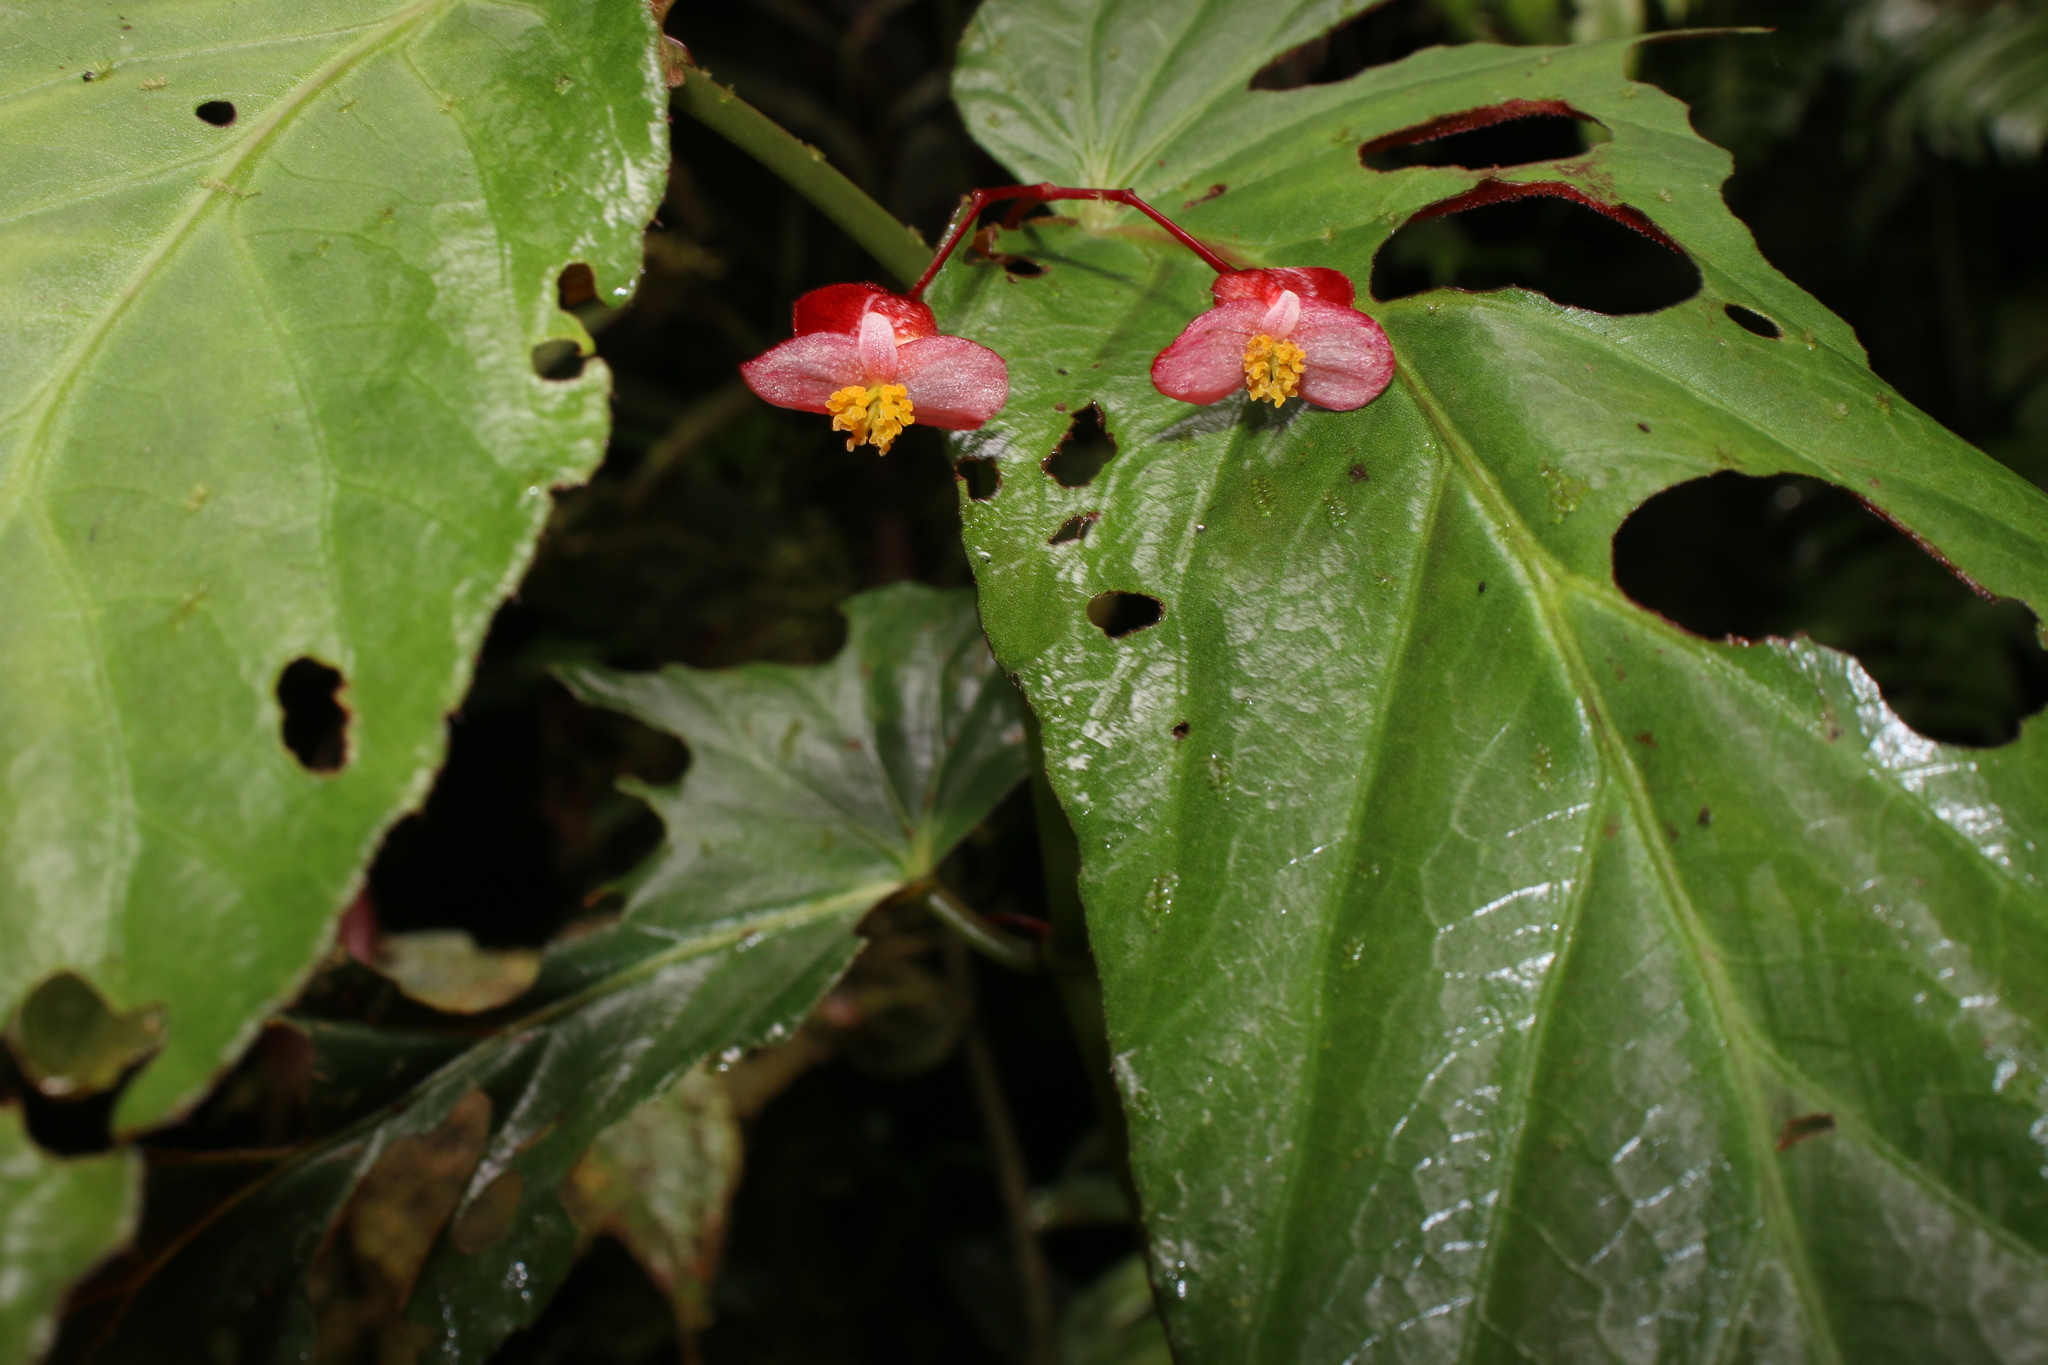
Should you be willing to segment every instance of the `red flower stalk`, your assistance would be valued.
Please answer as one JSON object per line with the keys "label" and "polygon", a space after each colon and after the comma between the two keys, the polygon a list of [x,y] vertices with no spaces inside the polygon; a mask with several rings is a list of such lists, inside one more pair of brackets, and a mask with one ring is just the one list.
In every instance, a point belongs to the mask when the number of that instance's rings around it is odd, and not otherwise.
{"label": "red flower stalk", "polygon": [[1154,361],[1151,373],[1156,388],[1169,397],[1195,404],[1210,404],[1243,387],[1254,400],[1281,405],[1296,394],[1319,407],[1339,411],[1357,409],[1379,395],[1390,381],[1395,366],[1390,344],[1376,322],[1353,306],[1356,290],[1346,275],[1328,268],[1265,268],[1221,272],[1211,288],[1216,304],[1197,318]]}
{"label": "red flower stalk", "polygon": [[1174,239],[1220,273],[1232,271],[1229,263],[1129,189],[1062,187],[1046,182],[1033,185],[1016,185],[974,190],[954,216],[948,232],[923,274],[909,290],[909,297],[918,300],[985,208],[1010,199],[1016,201],[1003,225],[1013,229],[1020,225],[1024,213],[1041,202],[1088,201],[1119,203],[1144,213]]}
{"label": "red flower stalk", "polygon": [[1008,392],[1006,364],[998,354],[964,338],[940,334],[931,310],[923,303],[868,284],[841,283],[811,291],[795,301],[792,337],[740,367],[744,380],[757,395],[778,406],[831,415],[834,429],[848,433],[847,449],[870,443],[883,455],[904,428],[915,423],[951,430],[975,430],[1004,405]]}

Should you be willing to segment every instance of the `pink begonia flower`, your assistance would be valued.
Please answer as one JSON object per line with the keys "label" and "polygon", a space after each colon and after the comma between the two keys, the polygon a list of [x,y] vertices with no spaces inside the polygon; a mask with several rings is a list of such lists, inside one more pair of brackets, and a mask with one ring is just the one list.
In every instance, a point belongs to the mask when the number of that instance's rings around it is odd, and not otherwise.
{"label": "pink begonia flower", "polygon": [[1345,412],[1363,406],[1384,391],[1394,371],[1394,356],[1384,333],[1370,317],[1352,307],[1356,289],[1343,273],[1328,268],[1266,268],[1220,273],[1212,286],[1216,304],[1198,317],[1155,359],[1151,372],[1154,385],[1167,396],[1194,404],[1210,404],[1243,387],[1254,401],[1271,401],[1277,407],[1296,394],[1322,408]]}
{"label": "pink begonia flower", "polygon": [[847,449],[870,443],[883,455],[905,427],[917,423],[949,430],[975,430],[1004,405],[1008,393],[1006,364],[998,354],[964,338],[939,334],[932,311],[921,302],[866,284],[842,283],[809,292],[796,301],[793,312],[794,336],[740,367],[746,383],[758,396],[778,406],[832,415],[834,429],[848,433]]}

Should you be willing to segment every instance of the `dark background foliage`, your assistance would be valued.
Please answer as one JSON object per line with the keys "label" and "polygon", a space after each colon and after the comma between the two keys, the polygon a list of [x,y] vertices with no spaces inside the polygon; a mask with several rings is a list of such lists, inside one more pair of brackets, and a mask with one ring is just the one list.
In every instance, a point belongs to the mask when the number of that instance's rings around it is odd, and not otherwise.
{"label": "dark background foliage", "polygon": [[[735,365],[785,334],[789,302],[806,288],[879,274],[874,263],[795,194],[714,135],[679,115],[671,180],[632,305],[606,311],[584,281],[564,277],[564,300],[590,324],[616,386],[610,455],[590,486],[565,493],[527,581],[497,619],[433,796],[391,835],[370,876],[370,898],[386,931],[460,926],[492,946],[542,944],[652,847],[660,832],[645,808],[612,787],[621,774],[666,781],[687,759],[674,741],[571,700],[547,669],[580,658],[625,667],[828,659],[844,635],[836,604],[860,589],[905,579],[965,585],[953,476],[937,433],[913,427],[887,459],[845,451],[818,420],[761,405],[738,384]],[[963,1006],[931,923],[900,914],[879,923],[894,1005],[821,1032],[820,1057],[748,1119],[746,1169],[702,1341],[680,1344],[666,1303],[619,1245],[601,1239],[541,1320],[502,1349],[503,1362],[746,1362],[962,1362],[1018,1360],[1022,1315],[987,1130],[954,1047]],[[2048,481],[2048,268],[2038,247],[2048,190],[2040,154],[1959,134],[1913,101],[1940,49],[1872,46],[1869,5],[1712,0],[1683,14],[1651,12],[1651,27],[1777,23],[1778,33],[1665,41],[1645,48],[1640,74],[1694,103],[1696,125],[1738,158],[1726,196],[1776,265],[1855,325],[1879,373],[1914,402],[2035,481]],[[1653,498],[1616,538],[1617,577],[1636,598],[1710,637],[1808,634],[1858,654],[1911,725],[1941,739],[1998,744],[2048,698],[2048,667],[2024,608],[1983,601],[1845,492],[1807,480],[1719,476]],[[934,240],[962,192],[1009,178],[965,136],[948,98],[948,59],[972,6],[965,0],[758,0],[718,7],[683,2],[666,23],[705,67],[826,155],[893,212]],[[1615,312],[1671,301],[1673,258],[1573,205],[1529,202],[1441,220],[1388,248],[1374,282],[1381,293],[1518,283]],[[1050,1182],[1077,1159],[1103,1160],[1104,1118],[1058,996],[1048,983],[976,962],[971,982],[1034,1181]],[[1432,44],[1466,38],[1551,42],[1571,36],[1568,5],[1394,0],[1270,66],[1257,83],[1274,88],[1334,80]],[[1030,801],[1020,792],[953,861],[949,884],[983,910],[1043,917],[1045,888]],[[1056,1291],[1071,1291],[1137,1243],[1131,1227],[1108,1222],[1048,1236]],[[246,1142],[268,1072],[253,1062],[177,1145]],[[1509,126],[1457,154],[1520,161],[1545,129]],[[266,1120],[265,1141],[290,1137],[290,1116]]]}

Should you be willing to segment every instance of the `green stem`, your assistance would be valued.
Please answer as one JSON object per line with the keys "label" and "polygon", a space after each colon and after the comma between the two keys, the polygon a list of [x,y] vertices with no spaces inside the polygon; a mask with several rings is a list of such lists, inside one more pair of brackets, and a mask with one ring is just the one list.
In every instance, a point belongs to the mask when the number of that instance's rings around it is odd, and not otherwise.
{"label": "green stem", "polygon": [[686,112],[739,147],[816,206],[904,284],[917,280],[932,253],[913,229],[901,223],[825,159],[824,154],[791,134],[695,66],[686,67],[674,99]]}
{"label": "green stem", "polygon": [[999,964],[1021,972],[1034,973],[1043,970],[1038,947],[1003,931],[940,885],[934,884],[925,893],[926,904],[935,916],[950,928],[972,948]]}

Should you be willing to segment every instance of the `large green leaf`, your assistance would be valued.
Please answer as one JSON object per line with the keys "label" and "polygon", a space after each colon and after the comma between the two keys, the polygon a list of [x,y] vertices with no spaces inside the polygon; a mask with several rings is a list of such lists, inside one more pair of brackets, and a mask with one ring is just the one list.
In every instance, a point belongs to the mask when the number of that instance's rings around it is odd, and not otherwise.
{"label": "large green leaf", "polygon": [[108,1245],[128,1234],[128,1192],[135,1163],[126,1152],[64,1161],[41,1152],[23,1131],[18,1110],[0,1107],[0,1361],[12,1365],[35,1358],[49,1338],[53,1306],[68,1284],[91,1267]]}
{"label": "large green leaf", "polygon": [[526,1004],[481,1043],[340,1021],[302,1020],[336,1086],[355,1086],[365,1100],[407,1073],[434,1068],[365,1120],[286,1159],[146,1258],[89,1306],[72,1360],[158,1362],[166,1340],[205,1339],[238,1360],[387,1358],[481,1362],[507,1333],[533,1318],[568,1269],[578,1241],[562,1182],[593,1142],[708,1054],[784,1036],[857,954],[856,922],[875,905],[925,877],[1025,774],[1019,701],[982,642],[970,594],[904,585],[852,600],[850,643],[834,663],[809,668],[757,665],[717,674],[677,667],[638,676],[578,667],[566,679],[583,698],[623,710],[687,740],[692,763],[679,785],[642,792],[666,822],[668,839],[636,876],[621,919],[554,947]]}
{"label": "large green leaf", "polygon": [[[957,86],[968,127],[1023,177],[1132,185],[1250,263],[1338,266],[1364,285],[1376,249],[1410,216],[1485,179],[1568,182],[1596,201],[1634,205],[1689,252],[1705,281],[1694,299],[1646,316],[1604,317],[1516,289],[1372,303],[1400,358],[1394,387],[1358,413],[1179,406],[1150,388],[1148,362],[1207,301],[1207,271],[1132,219],[1032,226],[1002,244],[1044,266],[1028,279],[963,260],[934,295],[944,323],[1010,358],[1011,404],[959,452],[996,461],[1001,488],[963,506],[990,636],[1042,720],[1048,767],[1085,853],[1083,884],[1160,1290],[1183,1361],[2033,1361],[2048,1333],[2048,742],[2038,721],[2001,750],[1948,749],[1905,729],[1855,662],[1806,642],[1708,643],[1633,604],[1612,581],[1610,538],[1630,509],[1670,484],[1723,470],[1811,474],[1853,488],[1991,590],[2048,608],[2048,499],[1915,412],[1869,372],[1849,330],[1768,266],[1717,196],[1729,160],[1692,134],[1679,103],[1626,77],[1629,47],[1432,49],[1341,83],[1280,93],[1246,88],[1261,63],[1341,16],[1338,3],[1158,6],[1133,0],[988,0],[966,38]],[[1496,171],[1362,166],[1360,142],[1510,99],[1564,101],[1612,134],[1581,158]],[[1040,470],[1071,417],[1098,402],[1120,450],[1091,485],[1067,489]],[[1158,598],[1158,624],[1110,639],[1086,609],[1109,590]],[[1726,303],[1774,318],[1780,340],[1739,328]],[[1054,532],[1094,512],[1084,539]]]}
{"label": "large green leaf", "polygon": [[[161,1005],[166,1044],[121,1100],[120,1126],[149,1124],[189,1101],[308,967],[380,830],[424,789],[489,615],[524,566],[557,484],[580,480],[599,456],[606,430],[606,374],[553,383],[534,372],[535,345],[580,330],[557,306],[558,273],[585,261],[608,300],[629,292],[666,161],[665,91],[640,0],[169,0],[144,6],[42,4],[15,11],[0,75],[0,312],[0,736],[0,1014],[55,972],[78,972],[120,1012]],[[350,717],[340,771],[309,771],[284,745],[277,689],[285,667],[305,655],[338,669]]]}

